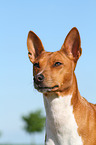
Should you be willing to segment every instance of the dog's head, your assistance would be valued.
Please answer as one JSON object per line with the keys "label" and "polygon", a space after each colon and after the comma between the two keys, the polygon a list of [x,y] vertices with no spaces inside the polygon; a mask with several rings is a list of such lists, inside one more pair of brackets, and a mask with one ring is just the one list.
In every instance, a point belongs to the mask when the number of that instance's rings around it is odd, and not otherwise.
{"label": "dog's head", "polygon": [[68,34],[60,50],[55,52],[46,52],[40,39],[35,33],[31,31],[29,32],[27,40],[28,54],[30,60],[33,64],[33,71],[34,81],[34,85],[37,90],[41,92],[48,92],[61,91],[71,86],[73,77],[73,75],[77,61],[79,58],[82,52],[80,38],[79,32],[78,32],[77,28],[73,28]]}

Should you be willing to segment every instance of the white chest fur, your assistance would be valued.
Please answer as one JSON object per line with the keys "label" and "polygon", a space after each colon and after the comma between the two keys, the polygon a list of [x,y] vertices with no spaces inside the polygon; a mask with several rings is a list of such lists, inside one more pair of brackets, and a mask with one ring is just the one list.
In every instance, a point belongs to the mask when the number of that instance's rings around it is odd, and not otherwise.
{"label": "white chest fur", "polygon": [[71,101],[72,95],[65,96],[63,97],[57,97],[53,95],[54,96],[45,97],[44,95],[44,100],[46,112],[46,132],[47,136],[46,145],[83,145],[83,143],[80,136],[79,135],[77,131],[78,127],[75,120],[73,112],[73,108],[71,104]]}

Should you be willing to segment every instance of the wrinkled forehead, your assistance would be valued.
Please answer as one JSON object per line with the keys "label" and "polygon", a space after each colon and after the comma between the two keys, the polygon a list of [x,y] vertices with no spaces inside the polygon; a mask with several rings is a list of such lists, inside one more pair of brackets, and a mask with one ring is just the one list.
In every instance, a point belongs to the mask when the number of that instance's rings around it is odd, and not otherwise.
{"label": "wrinkled forehead", "polygon": [[54,62],[53,63],[56,61],[65,61],[67,59],[66,55],[60,52],[61,51],[51,52],[47,52],[45,51],[40,54],[42,55],[39,55],[37,59],[36,60],[36,61],[40,61],[42,63],[46,62],[44,63],[48,62],[47,63],[49,62],[50,63]]}

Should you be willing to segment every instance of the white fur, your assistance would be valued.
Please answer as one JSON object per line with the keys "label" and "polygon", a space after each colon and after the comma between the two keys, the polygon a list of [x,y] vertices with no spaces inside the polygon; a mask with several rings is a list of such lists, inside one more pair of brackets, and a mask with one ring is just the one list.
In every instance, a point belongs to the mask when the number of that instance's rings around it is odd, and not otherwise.
{"label": "white fur", "polygon": [[57,97],[57,96],[52,95],[47,97],[45,96],[44,95],[44,100],[46,112],[46,132],[47,136],[46,145],[83,145],[83,144],[82,140],[77,131],[78,127],[75,120],[73,112],[73,106],[71,105],[71,101],[72,95],[65,96],[61,97]]}

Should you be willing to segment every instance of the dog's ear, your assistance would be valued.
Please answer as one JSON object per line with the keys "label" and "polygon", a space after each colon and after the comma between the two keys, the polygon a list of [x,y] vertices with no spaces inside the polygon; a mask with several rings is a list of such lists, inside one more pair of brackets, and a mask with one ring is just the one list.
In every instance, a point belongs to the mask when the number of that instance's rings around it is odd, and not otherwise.
{"label": "dog's ear", "polygon": [[38,54],[39,56],[41,52],[44,51],[44,48],[42,43],[40,39],[34,32],[30,31],[29,30],[27,41],[28,55],[31,62],[34,63],[34,62],[36,58],[37,56],[38,58]]}
{"label": "dog's ear", "polygon": [[78,31],[77,28],[73,27],[75,28],[72,28],[71,30],[68,34],[61,48],[61,52],[62,50],[68,57],[76,62],[77,62],[77,61],[81,55],[82,54],[81,43],[80,36]]}

